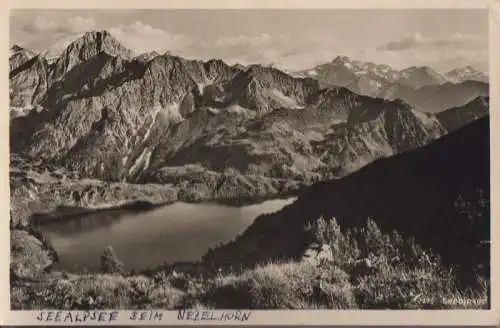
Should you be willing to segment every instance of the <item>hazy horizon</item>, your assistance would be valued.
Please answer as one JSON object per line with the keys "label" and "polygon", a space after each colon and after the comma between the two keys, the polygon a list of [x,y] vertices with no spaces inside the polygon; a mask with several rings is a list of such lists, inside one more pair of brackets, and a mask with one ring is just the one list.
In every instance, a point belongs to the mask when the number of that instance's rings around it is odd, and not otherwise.
{"label": "hazy horizon", "polygon": [[429,66],[441,72],[468,65],[488,73],[488,14],[486,10],[472,9],[393,9],[389,10],[373,9],[356,10],[348,9],[313,10],[97,10],[12,10],[10,21],[10,45],[18,44],[34,51],[57,53],[83,33],[94,30],[106,30],[137,54],[154,50],[160,53],[167,51],[188,58],[205,60],[218,57],[231,64],[272,64],[282,69],[294,71],[311,68],[319,64],[331,61],[338,56],[348,56],[354,59],[389,65],[397,69],[413,66]]}

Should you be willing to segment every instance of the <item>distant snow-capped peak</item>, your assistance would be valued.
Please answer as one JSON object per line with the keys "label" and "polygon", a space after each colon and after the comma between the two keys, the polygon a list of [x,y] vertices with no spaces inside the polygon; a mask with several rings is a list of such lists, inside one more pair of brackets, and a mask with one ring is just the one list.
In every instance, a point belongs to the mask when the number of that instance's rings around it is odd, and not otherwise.
{"label": "distant snow-capped peak", "polygon": [[462,82],[466,80],[471,80],[487,82],[488,80],[488,75],[478,70],[471,66],[466,66],[466,67],[454,69],[446,73],[446,76],[450,81],[455,82]]}
{"label": "distant snow-capped peak", "polygon": [[325,68],[341,67],[350,71],[357,77],[370,76],[376,78],[380,78],[388,80],[393,80],[396,76],[400,76],[398,72],[388,65],[382,64],[378,64],[371,62],[365,62],[353,59],[347,56],[338,56],[329,63],[324,64],[316,66],[315,68],[311,70],[305,71],[307,75],[312,76],[318,75],[318,71]]}

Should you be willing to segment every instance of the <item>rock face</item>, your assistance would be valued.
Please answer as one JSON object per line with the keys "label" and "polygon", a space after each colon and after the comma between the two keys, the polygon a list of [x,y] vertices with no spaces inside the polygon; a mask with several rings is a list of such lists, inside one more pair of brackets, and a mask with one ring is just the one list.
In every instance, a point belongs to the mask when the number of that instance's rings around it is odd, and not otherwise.
{"label": "rock face", "polygon": [[10,107],[31,107],[42,102],[42,99],[48,88],[51,82],[49,65],[45,59],[46,58],[37,55],[10,71]]}
{"label": "rock face", "polygon": [[10,49],[9,58],[9,63],[10,71],[11,71],[25,63],[35,55],[33,52],[17,45],[13,45]]}
{"label": "rock face", "polygon": [[449,109],[444,111],[437,114],[437,117],[443,126],[449,131],[453,131],[473,121],[485,116],[489,114],[489,97],[479,97],[463,106]]}
{"label": "rock face", "polygon": [[46,269],[52,265],[54,259],[49,250],[36,238],[28,233],[27,231],[14,229],[10,231],[11,254],[11,274],[13,274],[15,278],[28,279],[33,279],[41,276]]}
{"label": "rock face", "polygon": [[[10,98],[11,106],[21,107],[34,106],[43,103],[45,99],[44,97],[48,90],[54,83],[59,81],[76,66],[80,64],[85,63],[98,54],[104,53],[122,58],[130,58],[133,54],[106,31],[87,32],[80,38],[71,43],[56,60],[49,63],[46,57],[41,54],[34,56],[28,61],[23,61],[23,65],[15,65],[19,60],[19,56],[23,55],[26,51],[18,51],[10,57],[11,66],[10,79],[11,96]],[[87,73],[87,71],[73,71],[73,78],[80,73]]]}
{"label": "rock face", "polygon": [[342,228],[362,227],[371,216],[384,231],[398,230],[404,237],[414,237],[417,244],[439,253],[445,263],[460,265],[464,268],[471,268],[478,264],[489,265],[489,249],[479,247],[482,242],[490,240],[490,203],[489,117],[486,116],[418,149],[377,161],[342,179],[318,183],[303,191],[296,201],[278,212],[259,216],[250,227],[234,241],[207,254],[205,261],[216,263],[243,263],[248,265],[287,258],[301,259],[310,242],[304,227],[322,217],[336,218]]}

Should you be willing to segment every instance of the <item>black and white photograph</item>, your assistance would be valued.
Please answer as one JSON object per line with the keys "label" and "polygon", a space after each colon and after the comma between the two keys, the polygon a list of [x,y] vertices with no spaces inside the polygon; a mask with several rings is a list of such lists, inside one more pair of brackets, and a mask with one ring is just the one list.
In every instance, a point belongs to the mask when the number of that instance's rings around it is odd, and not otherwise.
{"label": "black and white photograph", "polygon": [[10,310],[125,310],[425,310],[491,310],[490,145],[490,113],[489,10],[483,9],[79,9],[10,9],[9,28]]}

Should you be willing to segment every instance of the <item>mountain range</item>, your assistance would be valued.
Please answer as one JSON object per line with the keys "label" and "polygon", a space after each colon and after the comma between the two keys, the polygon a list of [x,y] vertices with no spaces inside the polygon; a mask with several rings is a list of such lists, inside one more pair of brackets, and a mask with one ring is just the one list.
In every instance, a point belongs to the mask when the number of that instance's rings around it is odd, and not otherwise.
{"label": "mountain range", "polygon": [[338,56],[331,62],[319,65],[314,68],[296,73],[295,76],[304,77],[312,77],[318,80],[324,86],[344,86],[356,93],[373,97],[377,97],[391,100],[399,98],[409,103],[424,112],[438,112],[451,107],[462,106],[477,97],[488,95],[489,79],[487,75],[469,66],[452,70],[444,74],[439,73],[427,66],[418,67],[414,66],[401,70],[396,70],[387,65],[383,65],[358,61],[345,56]]}
{"label": "mountain range", "polygon": [[[273,181],[272,193],[282,190],[283,180],[309,184],[315,181],[344,176],[375,160],[420,147],[481,116],[488,112],[488,84],[469,80],[455,85],[428,68],[411,68],[401,71],[392,70],[389,66],[360,63],[341,56],[332,62],[316,68],[315,77],[297,77],[275,68],[258,65],[228,65],[221,60],[198,61],[186,59],[169,54],[150,53],[136,56],[105,30],[87,33],[68,45],[59,57],[48,60],[41,54],[35,54],[19,47],[13,47],[10,59],[11,152],[32,161],[39,161],[77,173],[83,178],[140,183],[183,183],[179,177],[203,184],[211,183],[208,189],[218,188],[227,177],[259,177]],[[385,79],[398,91],[384,93],[385,97],[373,97],[353,92],[352,76]],[[452,108],[456,111],[474,112],[478,115],[435,115],[430,112]],[[256,190],[255,183],[244,179],[238,183]],[[366,71],[366,75],[352,73],[354,69]],[[220,179],[213,185],[213,173]],[[419,110],[422,105],[429,110]]]}

